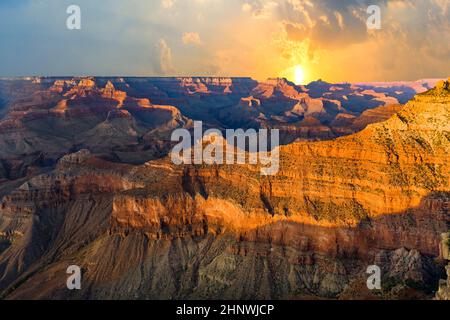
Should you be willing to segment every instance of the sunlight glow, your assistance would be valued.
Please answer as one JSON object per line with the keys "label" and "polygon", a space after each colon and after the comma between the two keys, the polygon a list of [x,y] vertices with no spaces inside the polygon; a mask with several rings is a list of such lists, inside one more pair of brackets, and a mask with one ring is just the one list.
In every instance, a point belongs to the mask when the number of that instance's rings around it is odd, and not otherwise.
{"label": "sunlight glow", "polygon": [[300,85],[300,84],[304,84],[305,77],[303,68],[299,65],[296,65],[294,69],[294,78],[295,84]]}

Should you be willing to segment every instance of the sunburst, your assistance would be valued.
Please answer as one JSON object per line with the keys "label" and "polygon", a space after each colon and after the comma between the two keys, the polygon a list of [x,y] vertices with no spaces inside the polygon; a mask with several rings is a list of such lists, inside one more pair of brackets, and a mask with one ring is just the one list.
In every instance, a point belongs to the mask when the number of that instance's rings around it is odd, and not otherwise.
{"label": "sunburst", "polygon": [[304,84],[305,76],[305,74],[303,69],[300,65],[296,65],[294,69],[294,78],[295,84],[300,85],[300,84]]}

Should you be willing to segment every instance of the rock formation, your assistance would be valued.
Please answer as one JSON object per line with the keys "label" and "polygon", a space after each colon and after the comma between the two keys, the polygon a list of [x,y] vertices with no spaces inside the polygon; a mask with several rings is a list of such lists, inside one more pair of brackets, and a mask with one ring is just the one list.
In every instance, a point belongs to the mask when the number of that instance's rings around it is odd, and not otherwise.
{"label": "rock formation", "polygon": [[[0,173],[0,297],[8,299],[40,298],[65,299],[206,299],[219,298],[250,299],[319,297],[348,299],[369,296],[376,298],[432,298],[443,267],[434,260],[439,254],[440,233],[449,231],[450,165],[450,93],[445,83],[414,98],[386,121],[368,125],[358,133],[332,140],[313,142],[300,141],[280,147],[280,171],[275,176],[261,176],[260,165],[174,165],[166,155],[170,145],[165,134],[179,127],[189,128],[190,122],[179,109],[171,105],[156,104],[148,98],[127,96],[123,103],[100,94],[101,90],[111,93],[131,80],[115,81],[94,80],[102,86],[86,83],[79,87],[88,88],[89,94],[66,96],[62,93],[45,91],[32,99],[20,101],[0,124],[2,151]],[[382,269],[382,291],[368,292],[364,286],[366,268],[375,263]],[[83,269],[82,291],[70,291],[66,289],[67,266],[77,264]],[[312,114],[296,120],[303,123],[298,128],[327,128]],[[260,117],[265,101],[263,97],[255,117],[269,121],[274,114],[267,113]],[[196,99],[209,99],[216,94],[208,82],[208,93],[202,93]],[[330,90],[328,83],[310,86],[311,91]],[[241,99],[233,99],[233,93],[221,93],[216,96],[228,96],[237,107]],[[365,117],[382,119],[378,111]],[[292,97],[283,99],[292,111]],[[325,102],[321,100],[324,109],[332,107]]]}
{"label": "rock formation", "polygon": [[261,104],[260,100],[257,99],[252,96],[248,97],[241,98],[240,103],[241,106],[244,107],[256,107],[254,108],[261,106]]}
{"label": "rock formation", "polygon": [[[446,267],[446,272],[447,280],[440,280],[439,285],[438,291],[436,295],[436,299],[441,300],[450,300],[450,263]],[[450,232],[448,232],[441,235],[440,251],[440,255],[442,259],[446,260],[450,260]]]}
{"label": "rock formation", "polygon": [[105,88],[100,90],[102,97],[112,99],[119,101],[119,103],[118,107],[121,107],[124,101],[127,97],[127,96],[126,92],[117,90],[115,88],[111,81],[108,81],[106,85],[105,84]]}
{"label": "rock formation", "polygon": [[[280,171],[276,176],[260,177],[258,166],[175,166],[167,159],[154,160],[139,166],[106,160],[84,150],[61,158],[52,170],[35,175],[22,183],[9,186],[1,203],[0,290],[4,298],[231,298],[292,298],[304,296],[349,297],[360,294],[355,282],[365,271],[367,265],[377,263],[384,269],[382,297],[393,298],[412,295],[418,297],[418,291],[435,282],[440,271],[431,258],[439,253],[439,235],[449,228],[449,131],[450,97],[445,87],[439,87],[413,99],[396,115],[384,122],[370,125],[360,133],[335,140],[312,143],[300,142],[281,147]],[[148,100],[126,99],[122,109],[130,113],[116,118],[109,110],[108,120],[134,118],[149,122],[147,112],[166,110],[173,115],[179,114],[176,108],[153,106]],[[75,293],[65,289],[66,267],[72,263],[83,267],[83,289]]]}

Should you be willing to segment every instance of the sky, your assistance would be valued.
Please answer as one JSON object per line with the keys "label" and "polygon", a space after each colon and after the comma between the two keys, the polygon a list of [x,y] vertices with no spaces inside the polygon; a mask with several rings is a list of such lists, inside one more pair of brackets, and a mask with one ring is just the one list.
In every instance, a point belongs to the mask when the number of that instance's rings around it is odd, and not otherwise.
{"label": "sky", "polygon": [[[58,76],[74,75],[133,76],[250,76],[258,80],[274,77],[285,77],[305,83],[319,79],[335,82],[414,80],[428,78],[442,78],[450,76],[450,0],[125,0],[0,0],[0,76],[31,76],[35,75]],[[65,24],[70,15],[66,11],[69,5],[78,5],[81,10],[81,30],[69,30]],[[379,5],[381,29],[369,29],[366,22],[370,15],[366,12],[369,5]]]}

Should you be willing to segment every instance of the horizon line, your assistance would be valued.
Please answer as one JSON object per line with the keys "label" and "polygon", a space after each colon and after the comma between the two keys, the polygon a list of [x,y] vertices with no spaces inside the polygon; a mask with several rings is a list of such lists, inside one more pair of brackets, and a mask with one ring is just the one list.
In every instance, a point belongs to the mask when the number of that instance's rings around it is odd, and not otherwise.
{"label": "horizon line", "polygon": [[320,81],[332,84],[353,84],[376,83],[385,83],[408,82],[416,82],[430,80],[446,80],[450,77],[428,77],[412,80],[385,80],[363,81],[347,81],[329,82],[320,78],[313,80],[308,83],[297,84],[293,81],[285,77],[269,77],[264,80],[255,79],[251,76],[199,76],[197,75],[193,76],[181,75],[177,76],[173,75],[169,76],[140,76],[118,75],[111,75],[107,76],[103,75],[57,75],[28,75],[26,76],[0,76],[0,80],[31,80],[34,78],[54,79],[69,78],[103,78],[107,79],[112,78],[124,78],[147,79],[173,79],[188,78],[233,79],[247,79],[259,82],[263,82],[269,80],[286,80],[297,86],[308,85],[314,82],[318,82]]}

